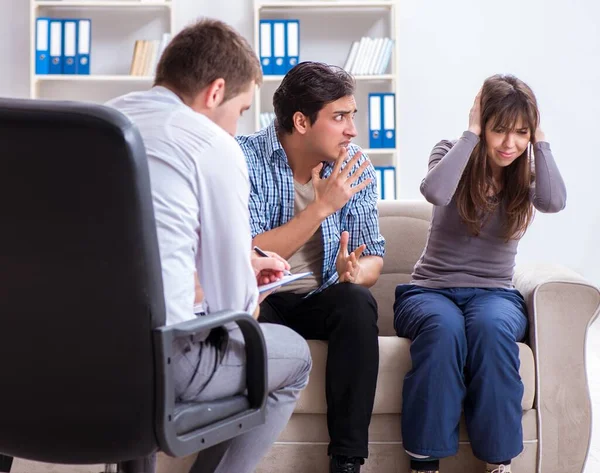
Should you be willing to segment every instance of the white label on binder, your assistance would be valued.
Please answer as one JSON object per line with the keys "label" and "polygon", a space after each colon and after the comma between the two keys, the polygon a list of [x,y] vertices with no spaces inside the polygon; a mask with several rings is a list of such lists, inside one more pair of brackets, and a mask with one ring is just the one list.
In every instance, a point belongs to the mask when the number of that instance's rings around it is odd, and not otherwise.
{"label": "white label on binder", "polygon": [[48,20],[39,19],[37,22],[37,50],[42,51],[48,51]]}
{"label": "white label on binder", "polygon": [[78,46],[78,50],[79,54],[89,54],[90,50],[90,20],[81,20],[79,23],[79,31]]}
{"label": "white label on binder", "polygon": [[383,170],[384,176],[383,175],[385,194],[383,197],[384,200],[395,200],[395,170],[390,168]]}
{"label": "white label on binder", "polygon": [[272,57],[271,46],[271,24],[265,22],[260,24],[260,56],[265,57]]}
{"label": "white label on binder", "polygon": [[288,56],[294,57],[299,55],[299,35],[298,26],[299,26],[297,22],[289,22],[287,25],[288,52]]}
{"label": "white label on binder", "polygon": [[76,56],[76,22],[65,22],[65,39],[64,37],[65,44],[65,56]]}
{"label": "white label on binder", "polygon": [[62,46],[62,26],[61,22],[57,21],[58,22],[52,22],[50,26],[50,32],[51,36],[50,45],[50,56],[56,56],[60,57],[62,54],[61,50]]}
{"label": "white label on binder", "polygon": [[394,95],[389,94],[384,96],[384,130],[395,130],[395,120],[394,99]]}
{"label": "white label on binder", "polygon": [[274,30],[274,56],[281,58],[285,56],[285,23],[281,22],[276,22],[273,24]]}
{"label": "white label on binder", "polygon": [[375,95],[370,97],[369,111],[370,117],[370,130],[381,131],[381,103],[380,96]]}

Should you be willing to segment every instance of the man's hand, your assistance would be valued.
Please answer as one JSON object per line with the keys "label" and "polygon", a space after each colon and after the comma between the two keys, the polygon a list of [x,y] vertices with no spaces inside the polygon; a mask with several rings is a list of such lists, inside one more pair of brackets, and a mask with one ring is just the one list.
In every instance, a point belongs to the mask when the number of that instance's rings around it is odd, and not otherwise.
{"label": "man's hand", "polygon": [[[257,255],[253,250],[251,258],[251,263],[257,279],[257,285],[262,285],[277,281],[282,278],[284,274],[284,270],[289,270],[290,266],[287,261],[276,253],[267,251],[265,253],[269,255],[269,257],[262,257]],[[258,304],[262,303],[267,297],[276,290],[272,290],[259,294]]]}
{"label": "man's hand", "polygon": [[360,283],[361,271],[361,266],[359,260],[366,247],[365,243],[361,245],[352,252],[348,253],[349,232],[343,231],[340,240],[340,247],[336,262],[336,267],[340,282]]}
{"label": "man's hand", "polygon": [[203,301],[204,297],[203,289],[202,288],[200,284],[197,272],[194,272],[195,290],[195,296],[194,305],[199,304]]}
{"label": "man's hand", "polygon": [[322,162],[312,170],[312,180],[315,193],[315,203],[323,209],[327,216],[333,214],[344,206],[350,199],[354,195],[362,190],[370,184],[372,180],[371,178],[365,180],[358,185],[353,186],[369,165],[369,160],[365,160],[361,166],[352,174],[351,171],[358,161],[363,152],[357,152],[342,170],[343,164],[347,158],[347,152],[346,148],[342,148],[339,155],[332,172],[329,177],[324,179],[319,176],[323,166]]}

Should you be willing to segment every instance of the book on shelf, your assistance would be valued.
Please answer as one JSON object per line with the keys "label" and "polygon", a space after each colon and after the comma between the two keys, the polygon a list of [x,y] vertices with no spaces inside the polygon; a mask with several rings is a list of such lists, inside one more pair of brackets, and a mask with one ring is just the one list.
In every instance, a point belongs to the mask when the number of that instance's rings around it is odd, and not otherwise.
{"label": "book on shelf", "polygon": [[169,33],[164,33],[161,40],[136,40],[134,46],[133,55],[129,74],[135,76],[154,76],[158,62],[164,50],[172,37]]}
{"label": "book on shelf", "polygon": [[358,41],[354,41],[350,48],[346,61],[343,67],[346,71],[354,75],[380,75],[384,74],[388,67],[391,57],[394,43],[392,39],[388,38],[377,38],[363,37]]}

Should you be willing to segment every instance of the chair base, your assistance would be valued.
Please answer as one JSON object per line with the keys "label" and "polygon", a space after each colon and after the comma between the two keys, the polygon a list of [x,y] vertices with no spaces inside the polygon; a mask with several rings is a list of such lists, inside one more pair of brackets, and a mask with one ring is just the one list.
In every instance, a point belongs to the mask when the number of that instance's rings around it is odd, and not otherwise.
{"label": "chair base", "polygon": [[13,461],[13,457],[2,455],[0,453],[0,472],[6,473],[10,473]]}

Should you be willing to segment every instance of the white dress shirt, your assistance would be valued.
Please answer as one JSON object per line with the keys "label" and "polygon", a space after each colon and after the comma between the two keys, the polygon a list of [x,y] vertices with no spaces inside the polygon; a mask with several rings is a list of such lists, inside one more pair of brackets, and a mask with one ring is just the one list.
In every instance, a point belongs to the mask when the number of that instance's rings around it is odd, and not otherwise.
{"label": "white dress shirt", "polygon": [[163,87],[155,87],[148,91],[136,92],[115,99],[106,104],[125,114],[137,127],[141,134],[147,153],[160,254],[168,325],[194,319],[194,270],[196,270],[204,292],[204,310],[209,313],[225,309],[243,310],[252,313],[257,305],[258,295],[256,280],[250,261],[251,241],[248,204],[250,187],[245,157],[235,139],[208,118],[185,105],[177,95]]}

